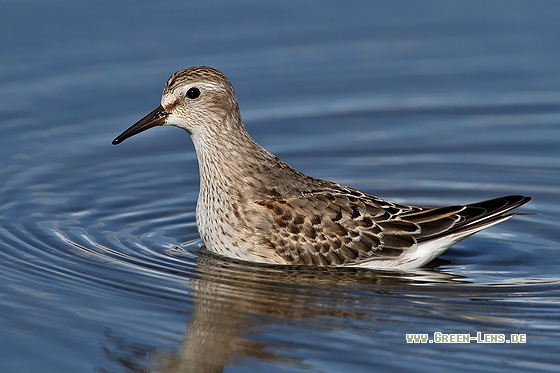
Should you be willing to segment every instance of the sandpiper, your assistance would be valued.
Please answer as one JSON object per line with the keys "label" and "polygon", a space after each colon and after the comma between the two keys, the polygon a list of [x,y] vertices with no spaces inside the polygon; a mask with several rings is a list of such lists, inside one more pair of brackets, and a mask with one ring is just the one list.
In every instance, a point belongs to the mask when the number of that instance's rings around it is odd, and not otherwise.
{"label": "sandpiper", "polygon": [[196,220],[200,235],[207,249],[218,254],[247,261],[275,264],[364,267],[376,269],[392,269],[407,270],[422,266],[441,254],[452,245],[482,229],[503,221],[514,215],[511,211],[530,201],[530,196],[508,196],[471,204],[436,208],[427,208],[393,203],[340,184],[307,176],[288,165],[256,143],[246,130],[242,120],[233,86],[223,73],[213,68],[202,66],[178,71],[169,78],[165,86],[160,106],[114,139],[112,144],[117,144],[134,135],[155,126],[175,126],[186,130],[191,136],[199,162],[200,190],[196,210]]}

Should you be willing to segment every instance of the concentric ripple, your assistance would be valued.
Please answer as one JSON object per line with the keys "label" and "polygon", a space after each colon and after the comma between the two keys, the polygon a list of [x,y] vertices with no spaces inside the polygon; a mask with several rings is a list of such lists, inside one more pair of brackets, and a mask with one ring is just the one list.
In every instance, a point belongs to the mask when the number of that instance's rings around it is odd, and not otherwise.
{"label": "concentric ripple", "polygon": [[[469,365],[470,369],[500,369],[505,358],[512,367],[548,369],[556,363],[549,341],[560,334],[555,322],[560,283],[555,267],[546,264],[556,262],[557,225],[539,215],[520,216],[466,240],[427,268],[410,272],[388,272],[357,269],[312,268],[255,265],[217,257],[205,251],[196,231],[194,212],[198,189],[196,163],[186,135],[163,150],[142,140],[88,161],[97,146],[108,146],[96,138],[93,150],[68,156],[48,156],[48,167],[30,167],[23,172],[15,166],[4,170],[1,210],[2,275],[7,291],[0,309],[9,316],[14,334],[22,324],[57,341],[52,325],[64,331],[58,343],[78,339],[80,348],[103,352],[97,367],[102,371],[125,366],[140,370],[204,372],[220,370],[234,361],[257,361],[268,366],[289,366],[291,371],[309,371],[331,362],[331,369],[345,370],[345,361],[364,369],[392,359],[396,350],[408,349],[404,335],[411,333],[525,333],[530,342],[523,349],[477,344],[468,346],[478,359],[475,363],[462,346],[444,345],[448,352],[461,355],[447,366]],[[426,153],[431,139],[415,132],[415,142],[384,130],[363,131],[362,122],[376,122],[377,113],[365,113],[301,118],[307,127],[323,123],[322,130],[340,132],[333,124],[342,120],[349,125],[344,135],[328,138],[317,148],[303,145],[313,134],[278,154],[299,168],[320,177],[329,178],[393,199],[422,204],[465,202],[517,190],[537,198],[527,209],[558,218],[557,211],[549,207],[547,198],[560,194],[546,170],[557,168],[557,164],[523,156],[524,170],[506,156],[515,138],[522,137],[516,126],[507,128],[511,135],[502,138],[500,125],[488,131],[494,136],[486,144],[505,156],[480,157],[480,148],[470,147],[470,119],[455,122],[453,147],[438,147],[440,153]],[[335,144],[340,136],[360,150],[331,156],[321,150]],[[380,136],[390,142],[394,153],[369,150],[370,140]],[[436,116],[421,124],[427,133],[437,132],[448,118]],[[435,359],[433,345],[416,345],[412,357],[420,350],[425,359]],[[537,185],[524,179],[525,169],[544,172]],[[68,163],[88,164],[87,172],[66,172]],[[269,125],[278,119],[264,116],[247,127]],[[406,356],[390,365],[405,368],[415,364]],[[460,183],[454,180],[458,166],[468,177]],[[504,177],[491,176],[497,169]],[[488,180],[501,179],[500,185]]]}

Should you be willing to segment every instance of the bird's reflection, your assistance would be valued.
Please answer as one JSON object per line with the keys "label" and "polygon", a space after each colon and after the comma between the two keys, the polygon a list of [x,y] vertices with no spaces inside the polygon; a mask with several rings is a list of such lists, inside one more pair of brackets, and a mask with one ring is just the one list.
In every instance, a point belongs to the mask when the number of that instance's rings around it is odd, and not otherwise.
{"label": "bird's reflection", "polygon": [[368,300],[366,310],[360,301],[366,295],[393,294],[398,296],[413,284],[434,284],[455,283],[459,277],[436,272],[429,269],[412,272],[379,272],[366,269],[269,266],[242,263],[216,256],[204,251],[199,255],[196,274],[190,273],[189,286],[192,290],[194,309],[181,343],[175,352],[158,351],[151,354],[151,372],[179,373],[188,372],[220,372],[227,366],[245,358],[253,358],[305,366],[304,362],[289,356],[289,346],[275,346],[273,342],[266,342],[258,338],[259,332],[269,325],[279,325],[286,320],[296,321],[302,325],[311,323],[320,324],[320,318],[327,316],[344,319],[372,319],[372,307],[379,307],[382,315],[382,301]]}
{"label": "bird's reflection", "polygon": [[221,372],[225,366],[242,357],[252,357],[270,360],[285,360],[298,365],[303,363],[280,355],[266,343],[243,337],[258,332],[260,323],[268,323],[288,319],[306,320],[323,316],[333,316],[347,318],[364,318],[372,312],[365,313],[353,305],[360,300],[357,294],[361,290],[376,292],[390,292],[391,288],[419,283],[438,283],[454,281],[453,276],[428,270],[409,273],[387,272],[377,272],[369,270],[302,267],[268,266],[240,263],[203,252],[198,259],[199,276],[190,280],[189,284],[193,291],[194,310],[181,345],[173,355],[161,356],[154,363],[158,372]]}

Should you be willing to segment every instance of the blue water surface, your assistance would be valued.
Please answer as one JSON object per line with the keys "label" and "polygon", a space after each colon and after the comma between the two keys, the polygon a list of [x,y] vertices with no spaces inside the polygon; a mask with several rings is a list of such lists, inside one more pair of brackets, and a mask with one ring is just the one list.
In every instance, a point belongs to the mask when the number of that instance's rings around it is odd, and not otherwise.
{"label": "blue water surface", "polygon": [[[2,1],[0,72],[1,115],[0,162],[0,372],[389,372],[558,371],[560,328],[560,22],[560,3],[517,1],[446,1],[264,2],[35,1]],[[172,72],[193,65],[210,65],[223,71],[235,86],[246,127],[258,142],[293,166],[313,176],[333,180],[397,202],[433,206],[470,202],[511,194],[530,195],[535,199],[521,210],[525,213],[463,241],[423,269],[407,272],[256,266],[215,257],[202,250],[194,215],[198,189],[198,165],[188,134],[174,128],[152,129],[116,147],[110,141],[124,129],[158,106],[164,82]],[[407,343],[406,334],[427,334],[432,340],[436,332],[477,336],[524,334],[526,343]]]}

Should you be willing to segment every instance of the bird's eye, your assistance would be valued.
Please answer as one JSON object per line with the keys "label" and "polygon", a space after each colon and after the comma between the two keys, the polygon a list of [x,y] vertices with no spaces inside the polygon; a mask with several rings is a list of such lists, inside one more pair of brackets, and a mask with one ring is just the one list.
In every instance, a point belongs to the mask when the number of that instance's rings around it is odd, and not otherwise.
{"label": "bird's eye", "polygon": [[187,91],[186,96],[190,99],[195,99],[199,97],[201,93],[199,89],[195,87],[191,88]]}

